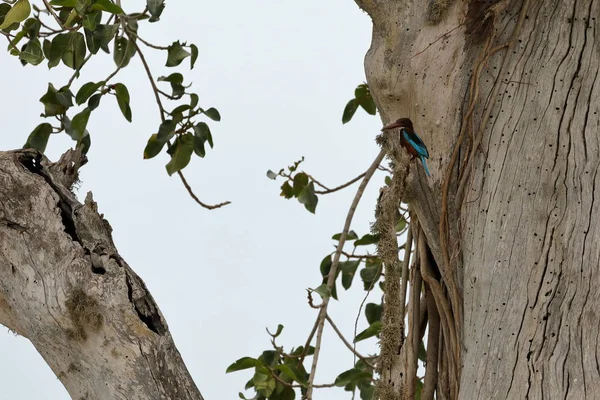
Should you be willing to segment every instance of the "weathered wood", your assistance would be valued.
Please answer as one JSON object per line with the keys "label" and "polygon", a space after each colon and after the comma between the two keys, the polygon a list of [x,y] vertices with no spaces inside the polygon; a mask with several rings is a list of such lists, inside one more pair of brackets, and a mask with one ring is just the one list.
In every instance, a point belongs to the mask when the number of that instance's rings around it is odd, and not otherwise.
{"label": "weathered wood", "polygon": [[[600,68],[600,3],[596,1],[518,0],[484,1],[434,0],[427,2],[387,0],[356,0],[373,19],[373,41],[364,61],[368,83],[384,122],[408,116],[429,148],[432,177],[428,179],[418,167],[411,166],[406,200],[415,211],[441,275],[451,273],[456,280],[464,308],[461,331],[462,370],[459,397],[464,399],[589,398],[600,392],[600,371],[597,364],[600,292],[593,288],[600,286],[600,213],[597,188],[600,159],[600,82],[597,75]],[[448,196],[448,250],[452,271],[444,271],[444,249],[439,230],[442,205],[442,186],[461,130],[466,133],[458,161],[451,167]],[[445,387],[446,370],[438,375],[440,385]],[[468,176],[459,191],[460,178]],[[476,91],[471,85],[477,77]]]}
{"label": "weathered wood", "polygon": [[0,324],[29,339],[64,385],[73,399],[202,399],[174,344],[165,320],[143,282],[119,255],[111,238],[111,227],[98,211],[90,192],[82,205],[65,185],[76,181],[76,169],[85,161],[73,152],[54,165],[34,150],[0,152]]}

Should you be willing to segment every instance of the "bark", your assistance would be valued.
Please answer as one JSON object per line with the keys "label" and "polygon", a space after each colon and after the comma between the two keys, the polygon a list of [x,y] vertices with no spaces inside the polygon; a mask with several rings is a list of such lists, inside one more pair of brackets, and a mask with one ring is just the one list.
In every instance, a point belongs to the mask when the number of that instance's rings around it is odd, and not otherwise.
{"label": "bark", "polygon": [[111,227],[98,211],[90,192],[82,205],[68,188],[77,180],[77,169],[86,161],[76,152],[69,152],[57,163],[53,164],[33,149],[9,152],[0,152],[0,324],[29,339],[67,389],[73,399],[202,399],[174,344],[165,320],[143,282],[119,255],[111,238]]}
{"label": "bark", "polygon": [[[600,160],[599,123],[600,83],[597,79],[600,62],[600,2],[596,0],[495,0],[431,0],[427,2],[403,0],[356,0],[373,20],[373,41],[365,59],[367,81],[385,123],[401,117],[411,117],[417,131],[429,147],[431,178],[427,178],[418,164],[412,162],[404,200],[416,214],[451,309],[445,315],[434,293],[445,340],[439,342],[440,357],[437,398],[491,399],[506,398],[593,398],[600,390],[600,369],[598,365],[598,336],[600,292],[592,289],[600,284],[600,208],[595,200]],[[457,369],[449,375],[448,331],[452,322],[443,323],[447,316],[453,318],[460,346]],[[460,384],[458,396],[445,389],[453,379]]]}

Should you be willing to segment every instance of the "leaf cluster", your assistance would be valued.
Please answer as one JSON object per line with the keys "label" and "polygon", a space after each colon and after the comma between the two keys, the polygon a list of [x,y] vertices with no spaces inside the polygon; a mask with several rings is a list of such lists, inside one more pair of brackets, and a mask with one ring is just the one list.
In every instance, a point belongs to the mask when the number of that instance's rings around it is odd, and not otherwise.
{"label": "leaf cluster", "polygon": [[314,214],[318,203],[318,197],[315,190],[315,183],[314,179],[304,172],[297,171],[299,166],[304,160],[304,156],[303,158],[293,163],[293,165],[287,167],[287,172],[283,168],[277,173],[270,170],[267,173],[267,177],[274,180],[279,176],[285,179],[281,187],[281,196],[287,199],[296,198],[310,212]]}
{"label": "leaf cluster", "polygon": [[[112,79],[138,55],[150,80],[159,107],[161,123],[156,134],[151,135],[144,151],[144,158],[153,158],[166,147],[170,160],[166,166],[169,175],[181,170],[189,163],[192,153],[204,158],[207,144],[213,148],[212,134],[207,123],[195,120],[202,115],[214,121],[220,121],[220,113],[213,107],[206,109],[198,106],[199,98],[196,93],[188,92],[190,85],[184,85],[184,76],[177,72],[154,80],[140,48],[141,43],[155,50],[164,51],[166,58],[165,66],[169,68],[176,67],[189,57],[191,70],[197,61],[199,52],[197,46],[177,41],[168,46],[153,45],[139,37],[139,23],[143,21],[152,22],[158,21],[165,7],[164,0],[147,0],[145,9],[140,12],[127,13],[111,0],[52,0],[42,8],[30,4],[30,0],[18,0],[11,5],[5,0],[0,5],[0,33],[9,40],[9,53],[17,58],[23,66],[36,66],[46,61],[49,69],[62,65],[74,71],[66,85],[59,86],[49,83],[46,93],[39,99],[45,109],[41,116],[51,120],[39,124],[30,134],[24,147],[32,147],[44,152],[51,135],[63,132],[70,136],[86,153],[92,144],[88,129],[90,118],[105,96],[114,97],[121,113],[128,122],[132,121],[131,95],[125,83],[111,83]],[[115,68],[103,78],[84,83],[75,91],[73,86],[89,59],[98,55],[112,53]],[[162,99],[180,102],[168,112],[163,105]],[[156,82],[163,82],[170,85],[170,94],[159,89]],[[182,96],[189,96],[189,101],[181,102]]]}

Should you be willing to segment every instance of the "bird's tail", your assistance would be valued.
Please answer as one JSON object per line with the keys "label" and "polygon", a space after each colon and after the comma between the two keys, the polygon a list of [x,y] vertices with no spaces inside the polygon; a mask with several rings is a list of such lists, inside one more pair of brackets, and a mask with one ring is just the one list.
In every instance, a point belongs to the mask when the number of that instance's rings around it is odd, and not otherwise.
{"label": "bird's tail", "polygon": [[430,176],[430,173],[426,163],[426,160],[424,156],[421,156],[420,158],[424,169],[426,173],[427,176]]}

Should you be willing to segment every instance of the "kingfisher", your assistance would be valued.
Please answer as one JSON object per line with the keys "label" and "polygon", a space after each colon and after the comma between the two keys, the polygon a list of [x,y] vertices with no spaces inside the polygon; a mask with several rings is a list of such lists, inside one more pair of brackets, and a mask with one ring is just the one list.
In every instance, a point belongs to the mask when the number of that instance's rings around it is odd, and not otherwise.
{"label": "kingfisher", "polygon": [[412,121],[408,118],[400,118],[398,120],[383,127],[382,131],[392,130],[390,129],[400,128],[401,137],[400,138],[400,145],[405,148],[412,157],[411,160],[419,156],[426,174],[428,177],[430,174],[425,159],[430,157],[427,148],[422,140],[414,130]]}

